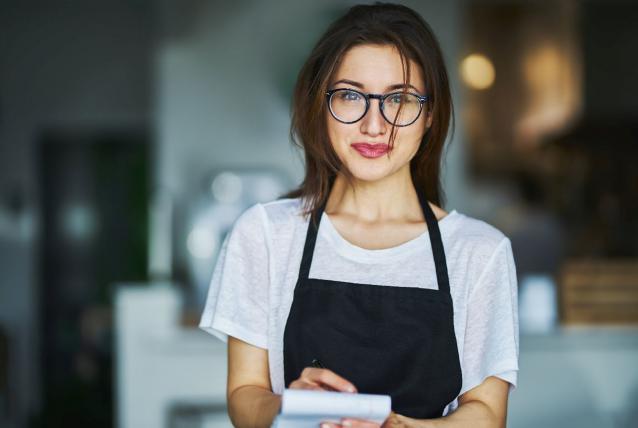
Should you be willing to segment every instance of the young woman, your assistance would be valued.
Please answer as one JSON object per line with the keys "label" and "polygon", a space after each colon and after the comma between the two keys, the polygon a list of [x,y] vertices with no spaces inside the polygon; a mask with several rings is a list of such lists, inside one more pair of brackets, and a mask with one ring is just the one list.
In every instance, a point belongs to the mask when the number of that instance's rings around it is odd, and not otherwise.
{"label": "young woman", "polygon": [[[455,211],[443,211],[439,177],[441,158],[452,111],[448,79],[439,45],[425,20],[406,6],[379,4],[354,7],[332,24],[316,45],[300,72],[294,94],[291,135],[305,153],[306,175],[300,187],[279,200],[253,205],[241,215],[222,245],[200,326],[228,343],[228,404],[230,417],[236,427],[269,427],[279,410],[283,388],[319,389],[391,395],[393,411],[383,427],[505,427],[508,392],[516,386],[518,365],[517,278],[509,239],[495,227]],[[343,419],[342,426],[367,427],[379,426],[368,421]],[[325,368],[313,367],[312,360],[319,359]]]}

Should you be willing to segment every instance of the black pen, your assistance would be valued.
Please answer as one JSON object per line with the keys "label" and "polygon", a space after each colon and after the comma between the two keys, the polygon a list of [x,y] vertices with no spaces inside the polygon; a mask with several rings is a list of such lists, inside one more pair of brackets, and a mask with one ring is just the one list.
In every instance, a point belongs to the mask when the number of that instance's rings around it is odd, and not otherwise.
{"label": "black pen", "polygon": [[321,362],[317,359],[313,359],[311,363],[312,367],[319,368],[325,368]]}
{"label": "black pen", "polygon": [[[315,358],[315,359],[312,360],[311,365],[311,366],[315,368],[319,368],[324,369],[325,367],[320,361],[320,360]],[[328,390],[338,392],[339,390],[333,388],[328,386]],[[348,390],[348,392],[353,393],[354,393],[357,391],[353,389],[354,390]]]}

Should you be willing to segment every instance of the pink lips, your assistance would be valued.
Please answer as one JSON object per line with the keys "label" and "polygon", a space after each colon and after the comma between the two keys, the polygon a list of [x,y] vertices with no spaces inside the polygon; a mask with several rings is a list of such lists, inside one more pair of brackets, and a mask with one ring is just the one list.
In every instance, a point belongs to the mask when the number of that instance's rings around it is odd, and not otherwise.
{"label": "pink lips", "polygon": [[389,148],[388,144],[382,144],[384,143],[379,144],[359,143],[354,143],[350,145],[358,152],[363,156],[369,158],[374,158],[379,157],[383,155],[387,152]]}

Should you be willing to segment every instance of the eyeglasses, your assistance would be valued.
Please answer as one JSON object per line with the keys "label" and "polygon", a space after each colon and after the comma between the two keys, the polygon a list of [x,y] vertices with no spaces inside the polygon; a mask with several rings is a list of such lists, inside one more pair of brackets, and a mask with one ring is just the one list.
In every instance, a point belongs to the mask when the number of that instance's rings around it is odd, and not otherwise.
{"label": "eyeglasses", "polygon": [[352,124],[362,119],[366,114],[370,106],[370,99],[378,99],[381,113],[385,120],[389,123],[401,127],[410,125],[416,121],[420,115],[424,104],[430,98],[427,95],[423,96],[413,93],[395,92],[387,94],[366,94],[353,89],[341,88],[327,91],[326,93],[329,109],[333,117],[340,122],[347,124]]}

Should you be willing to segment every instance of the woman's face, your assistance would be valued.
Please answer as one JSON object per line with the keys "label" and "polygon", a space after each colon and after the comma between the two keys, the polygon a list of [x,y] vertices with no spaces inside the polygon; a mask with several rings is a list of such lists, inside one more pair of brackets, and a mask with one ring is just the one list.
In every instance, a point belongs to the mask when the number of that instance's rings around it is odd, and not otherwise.
{"label": "woman's face", "polygon": [[[367,181],[376,181],[400,172],[409,172],[409,163],[417,152],[423,136],[431,124],[431,116],[428,115],[425,107],[416,121],[410,125],[397,128],[394,146],[390,153],[377,156],[388,146],[392,125],[385,120],[381,114],[378,99],[370,99],[370,107],[364,117],[356,123],[346,124],[338,121],[327,110],[327,129],[332,146],[342,163],[356,179]],[[328,89],[346,88],[354,89],[364,93],[385,94],[402,90],[403,83],[403,73],[400,55],[394,46],[386,45],[361,45],[350,48],[346,53]],[[414,61],[410,60],[410,85],[409,92],[415,92],[420,95],[426,95],[421,69]],[[371,147],[364,144],[375,145]]]}

